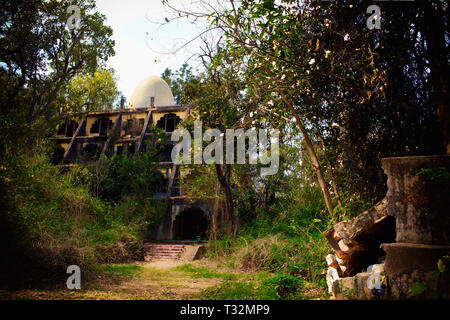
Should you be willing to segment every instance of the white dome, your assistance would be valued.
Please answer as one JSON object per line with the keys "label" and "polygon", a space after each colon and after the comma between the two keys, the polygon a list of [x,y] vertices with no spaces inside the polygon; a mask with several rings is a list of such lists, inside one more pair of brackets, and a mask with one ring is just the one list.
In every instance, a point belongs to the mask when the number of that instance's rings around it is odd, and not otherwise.
{"label": "white dome", "polygon": [[134,108],[148,107],[152,106],[152,98],[154,98],[153,106],[169,106],[176,105],[170,88],[166,82],[162,79],[156,76],[151,76],[142,81],[137,87],[134,91],[130,101],[131,107]]}

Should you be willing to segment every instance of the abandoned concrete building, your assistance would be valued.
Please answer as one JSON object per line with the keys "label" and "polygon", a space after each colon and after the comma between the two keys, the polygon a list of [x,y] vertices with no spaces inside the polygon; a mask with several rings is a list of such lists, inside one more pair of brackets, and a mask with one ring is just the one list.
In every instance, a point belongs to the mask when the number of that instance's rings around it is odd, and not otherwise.
{"label": "abandoned concrete building", "polygon": [[166,189],[155,195],[167,208],[166,212],[157,231],[150,232],[150,236],[159,241],[184,240],[191,240],[206,239],[209,228],[218,211],[212,212],[213,205],[206,200],[190,199],[180,194],[180,167],[171,162],[171,150],[173,146],[170,139],[172,133],[180,121],[186,119],[191,110],[191,106],[176,105],[173,95],[167,83],[159,77],[153,76],[142,81],[135,90],[130,101],[130,106],[126,108],[93,112],[83,116],[79,121],[69,120],[58,128],[57,136],[54,138],[61,147],[60,163],[64,166],[96,160],[103,155],[119,154],[128,155],[145,152],[148,147],[144,142],[152,136],[148,126],[153,125],[164,130],[168,136],[165,151],[159,164],[167,180]]}

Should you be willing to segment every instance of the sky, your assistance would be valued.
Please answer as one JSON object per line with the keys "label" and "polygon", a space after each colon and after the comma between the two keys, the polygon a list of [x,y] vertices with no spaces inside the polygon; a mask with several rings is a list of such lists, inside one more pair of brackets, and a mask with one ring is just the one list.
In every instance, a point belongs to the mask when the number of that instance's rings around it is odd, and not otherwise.
{"label": "sky", "polygon": [[[109,59],[107,66],[115,69],[118,80],[118,88],[129,102],[134,90],[142,80],[153,75],[160,76],[166,67],[177,71],[185,61],[195,53],[195,44],[186,49],[173,53],[178,47],[198,34],[200,26],[191,24],[187,21],[177,21],[161,27],[157,24],[163,22],[165,18],[174,15],[163,5],[161,0],[96,0],[97,10],[106,16],[107,20],[105,24],[113,28],[113,38],[115,42],[115,56]],[[175,0],[177,5],[188,6],[191,0]],[[191,65],[195,68],[195,63]]]}

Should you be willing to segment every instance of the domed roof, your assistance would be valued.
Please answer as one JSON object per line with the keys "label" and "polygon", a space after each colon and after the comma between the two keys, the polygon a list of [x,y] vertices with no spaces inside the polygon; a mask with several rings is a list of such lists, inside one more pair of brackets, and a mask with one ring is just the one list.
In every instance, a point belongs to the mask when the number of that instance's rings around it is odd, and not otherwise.
{"label": "domed roof", "polygon": [[130,101],[131,107],[135,108],[148,107],[152,106],[152,98],[154,98],[153,106],[169,106],[176,105],[170,88],[164,80],[159,77],[155,76],[150,76],[141,82],[134,91]]}

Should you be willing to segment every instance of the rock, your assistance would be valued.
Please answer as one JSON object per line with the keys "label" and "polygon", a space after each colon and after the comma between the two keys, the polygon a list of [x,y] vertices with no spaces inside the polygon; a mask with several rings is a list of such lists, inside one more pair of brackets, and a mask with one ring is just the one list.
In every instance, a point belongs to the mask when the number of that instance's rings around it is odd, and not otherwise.
{"label": "rock", "polygon": [[388,295],[387,288],[387,281],[384,269],[383,264],[369,265],[367,272],[359,273],[351,277],[343,277],[335,279],[331,277],[327,279],[329,291],[332,295],[332,299],[343,300],[353,299],[364,300],[374,300],[387,299]]}
{"label": "rock", "polygon": [[340,258],[344,256],[344,254],[341,250],[338,244],[338,241],[339,239],[336,240],[334,236],[334,229],[332,228],[324,232],[324,235],[327,239],[329,243],[336,255]]}
{"label": "rock", "polygon": [[385,198],[374,206],[358,216],[352,220],[340,222],[334,225],[334,235],[333,235],[335,239],[341,239],[349,242],[357,237],[371,232],[375,225],[379,223],[387,217],[387,199]]}
{"label": "rock", "polygon": [[339,222],[323,233],[333,250],[341,272],[344,277],[348,277],[353,276],[369,265],[377,263],[380,257],[385,254],[380,248],[381,243],[387,243],[395,241],[395,219],[387,215],[387,201],[386,197],[374,206],[352,220]]}
{"label": "rock", "polygon": [[326,256],[326,259],[327,265],[336,269],[340,266],[339,265],[336,259],[335,255],[331,254],[330,254]]}
{"label": "rock", "polygon": [[338,245],[342,252],[343,252],[348,255],[356,252],[363,251],[367,250],[367,247],[363,244],[357,242],[353,240],[347,241],[343,239],[338,242]]}
{"label": "rock", "polygon": [[333,290],[332,290],[334,282],[340,279],[340,278],[336,269],[332,267],[329,267],[327,271],[326,279],[329,292],[333,294]]}

